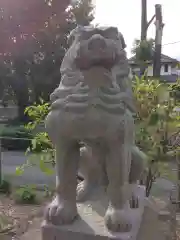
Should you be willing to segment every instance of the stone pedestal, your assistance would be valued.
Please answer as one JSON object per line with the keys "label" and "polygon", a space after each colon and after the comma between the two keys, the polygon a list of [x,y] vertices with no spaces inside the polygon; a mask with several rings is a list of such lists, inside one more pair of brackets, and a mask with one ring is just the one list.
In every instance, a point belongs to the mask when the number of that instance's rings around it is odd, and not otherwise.
{"label": "stone pedestal", "polygon": [[84,203],[78,205],[78,210],[79,216],[72,225],[60,226],[56,226],[48,224],[45,222],[43,222],[42,227],[42,240],[69,240],[73,239],[82,240],[86,239],[87,240],[106,240],[110,239],[127,240],[136,240],[138,235],[141,223],[143,217],[145,200],[145,188],[139,186],[137,190],[138,195],[140,200],[139,204],[139,208],[135,209],[131,209],[127,207],[127,215],[130,215],[132,220],[132,228],[131,232],[125,233],[110,233],[104,224],[104,218],[105,212],[107,208],[107,199],[103,196],[99,196],[99,192],[94,194],[93,195],[92,199]]}

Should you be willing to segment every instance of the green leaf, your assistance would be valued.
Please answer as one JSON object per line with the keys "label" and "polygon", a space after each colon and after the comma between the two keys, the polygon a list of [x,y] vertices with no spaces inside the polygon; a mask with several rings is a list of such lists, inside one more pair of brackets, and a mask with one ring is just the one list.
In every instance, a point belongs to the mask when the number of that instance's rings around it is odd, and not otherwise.
{"label": "green leaf", "polygon": [[54,170],[50,168],[48,168],[44,162],[44,158],[42,157],[40,161],[39,166],[42,172],[46,174],[47,175],[53,175],[54,174]]}
{"label": "green leaf", "polygon": [[21,176],[24,172],[24,168],[22,167],[16,167],[16,172],[14,173],[18,176]]}
{"label": "green leaf", "polygon": [[176,152],[174,151],[169,151],[165,154],[167,154],[167,156],[172,157],[176,156]]}
{"label": "green leaf", "polygon": [[30,166],[37,166],[38,164],[38,159],[41,157],[37,154],[33,154],[31,153],[28,157],[27,161],[27,165]]}
{"label": "green leaf", "polygon": [[32,143],[32,148],[35,149],[36,149],[37,143],[36,139],[33,139],[31,143]]}
{"label": "green leaf", "polygon": [[155,112],[151,113],[151,114],[148,124],[151,126],[153,126],[157,124],[159,120],[159,114],[156,112]]}

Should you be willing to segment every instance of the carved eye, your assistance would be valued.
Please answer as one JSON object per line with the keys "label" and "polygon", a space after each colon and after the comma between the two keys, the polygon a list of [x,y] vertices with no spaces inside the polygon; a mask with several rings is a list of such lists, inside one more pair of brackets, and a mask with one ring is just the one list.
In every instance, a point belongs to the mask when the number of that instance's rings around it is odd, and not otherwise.
{"label": "carved eye", "polygon": [[119,38],[119,36],[117,28],[112,27],[107,29],[103,31],[102,30],[102,34],[105,38],[109,39],[118,40]]}
{"label": "carved eye", "polygon": [[93,31],[83,31],[80,36],[80,39],[83,40],[89,40],[87,39],[91,38],[92,34],[93,36]]}

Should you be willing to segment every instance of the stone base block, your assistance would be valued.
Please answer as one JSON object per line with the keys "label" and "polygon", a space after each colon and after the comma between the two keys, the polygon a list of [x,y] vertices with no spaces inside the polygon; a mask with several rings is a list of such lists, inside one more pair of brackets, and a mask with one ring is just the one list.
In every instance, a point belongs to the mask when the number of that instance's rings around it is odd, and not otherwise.
{"label": "stone base block", "polygon": [[109,231],[106,227],[104,223],[104,217],[107,207],[107,201],[104,197],[100,199],[96,194],[94,199],[78,205],[78,209],[79,217],[70,225],[56,226],[49,224],[44,221],[42,225],[42,240],[76,240],[74,239],[81,240],[107,240],[111,239],[126,240],[136,240],[140,227],[143,216],[145,200],[145,188],[141,186],[137,187],[137,192],[140,200],[139,204],[139,208],[135,209],[131,209],[127,207],[127,215],[130,215],[132,220],[132,228],[131,232],[125,233],[113,233]]}

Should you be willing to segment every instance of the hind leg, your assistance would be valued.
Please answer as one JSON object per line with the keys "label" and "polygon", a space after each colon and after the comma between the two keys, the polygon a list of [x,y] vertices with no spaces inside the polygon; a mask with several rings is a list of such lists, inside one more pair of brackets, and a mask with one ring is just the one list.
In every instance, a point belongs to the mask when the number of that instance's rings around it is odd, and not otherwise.
{"label": "hind leg", "polygon": [[76,190],[77,180],[76,178],[78,165],[79,153],[79,147],[77,143],[73,141],[61,141],[56,146],[56,188],[57,192],[56,199],[50,204],[46,210],[46,220],[51,223],[56,225],[69,224],[74,220],[77,215],[76,198]]}
{"label": "hind leg", "polygon": [[85,200],[89,195],[92,191],[100,185],[102,181],[101,180],[103,176],[102,166],[105,159],[104,156],[103,151],[102,153],[100,144],[96,143],[91,143],[90,146],[86,146],[82,148],[81,149],[80,169],[80,173],[85,178],[82,182],[78,184],[77,189],[77,201],[81,202]]}
{"label": "hind leg", "polygon": [[134,146],[132,148],[132,159],[130,173],[129,177],[129,181],[131,185],[131,189],[132,195],[130,201],[130,206],[133,208],[137,208],[139,205],[139,197],[137,196],[138,180],[140,180],[144,171],[145,161],[146,163],[147,157],[144,153],[140,151],[138,147]]}
{"label": "hind leg", "polygon": [[78,184],[77,187],[77,194],[76,198],[78,202],[81,202],[85,200],[92,190],[95,182],[96,182],[95,177],[95,175],[93,179],[92,176],[91,177],[92,173],[93,160],[92,149],[91,147],[86,145],[80,149],[80,153],[79,172],[82,177],[83,177],[83,181]]}

